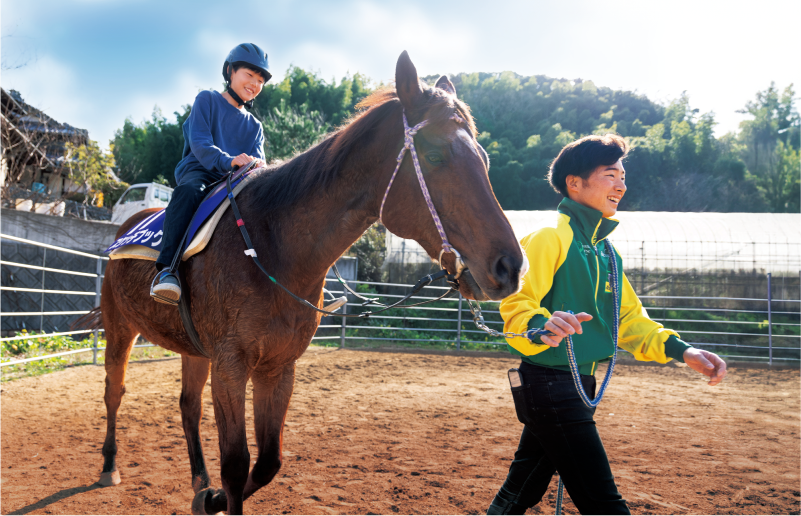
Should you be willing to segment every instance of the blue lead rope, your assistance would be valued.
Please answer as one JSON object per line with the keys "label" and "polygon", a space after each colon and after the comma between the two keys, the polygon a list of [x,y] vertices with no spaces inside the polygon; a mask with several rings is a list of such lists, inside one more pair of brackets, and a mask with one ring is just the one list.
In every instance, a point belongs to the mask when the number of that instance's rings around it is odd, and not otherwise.
{"label": "blue lead rope", "polygon": [[[605,239],[605,246],[610,258],[612,272],[611,287],[613,294],[613,337],[614,351],[607,372],[595,399],[590,400],[585,391],[581,382],[571,336],[567,336],[567,354],[572,377],[576,388],[585,405],[594,409],[600,402],[611,379],[615,365],[619,332],[620,301],[618,288],[619,280],[617,264],[613,248],[609,241]],[[563,490],[565,488],[560,474],[558,484],[555,514],[562,515]],[[573,314],[572,310],[567,312]]]}
{"label": "blue lead rope", "polygon": [[[618,287],[619,283],[618,269],[613,247],[608,240],[605,240],[605,247],[610,256],[610,263],[612,271],[611,285],[611,289],[613,293],[613,311],[612,328],[614,351],[604,379],[602,383],[595,399],[591,400],[587,395],[580,379],[580,374],[575,355],[572,338],[569,334],[567,337],[567,354],[572,377],[577,390],[581,398],[585,405],[591,408],[595,408],[600,402],[611,379],[613,372],[616,360],[619,331],[619,325],[620,303]],[[571,310],[567,313],[573,313]]]}

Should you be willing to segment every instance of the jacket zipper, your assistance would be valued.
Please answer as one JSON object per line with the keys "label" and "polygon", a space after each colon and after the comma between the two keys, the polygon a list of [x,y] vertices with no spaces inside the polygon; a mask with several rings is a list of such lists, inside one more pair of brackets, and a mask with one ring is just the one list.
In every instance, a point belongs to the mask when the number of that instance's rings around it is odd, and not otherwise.
{"label": "jacket zipper", "polygon": [[596,241],[597,233],[603,219],[600,219],[594,230],[593,234],[591,238],[591,243],[595,255],[596,265],[596,284],[595,295],[596,311],[597,309],[597,298],[599,286],[600,278],[600,269],[598,257],[598,253],[596,245]]}
{"label": "jacket zipper", "polygon": [[597,274],[596,283],[595,295],[596,311],[597,309],[597,297],[599,288],[600,276],[600,269],[597,248],[593,247],[595,253],[596,269],[596,276]]}

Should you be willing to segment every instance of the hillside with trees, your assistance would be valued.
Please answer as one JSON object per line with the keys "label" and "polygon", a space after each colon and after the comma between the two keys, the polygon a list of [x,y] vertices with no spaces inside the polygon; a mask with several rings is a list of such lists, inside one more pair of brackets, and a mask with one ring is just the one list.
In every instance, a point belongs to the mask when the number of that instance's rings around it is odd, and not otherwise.
{"label": "hillside with trees", "polygon": [[[633,149],[626,162],[628,191],[620,207],[628,210],[746,212],[798,212],[801,195],[799,155],[801,128],[792,85],[780,90],[772,83],[744,105],[742,112],[748,115],[738,131],[716,138],[714,113],[699,113],[686,94],[664,106],[634,92],[613,90],[586,80],[568,80],[503,72],[462,74],[451,77],[459,96],[470,105],[480,133],[479,140],[491,157],[490,180],[504,210],[538,210],[555,208],[560,198],[544,180],[550,163],[563,145],[583,135],[615,132],[629,139]],[[290,67],[283,81],[266,85],[251,110],[264,124],[267,159],[285,159],[313,144],[355,112],[355,105],[372,91],[373,85],[361,74],[330,82],[299,67]],[[175,113],[177,122],[169,122],[157,108],[150,120],[137,124],[127,119],[112,141],[118,175],[127,182],[160,181],[174,183],[173,172],[184,146],[181,125],[190,112],[188,104]],[[432,76],[424,79],[431,84],[438,77]]]}

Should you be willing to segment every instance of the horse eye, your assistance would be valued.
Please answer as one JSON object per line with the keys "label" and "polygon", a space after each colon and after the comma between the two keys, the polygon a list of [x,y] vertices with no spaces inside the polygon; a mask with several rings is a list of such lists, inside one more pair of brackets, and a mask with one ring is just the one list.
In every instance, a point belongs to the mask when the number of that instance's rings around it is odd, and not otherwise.
{"label": "horse eye", "polygon": [[438,165],[443,163],[443,158],[441,154],[436,153],[426,154],[426,158],[431,164],[436,165]]}

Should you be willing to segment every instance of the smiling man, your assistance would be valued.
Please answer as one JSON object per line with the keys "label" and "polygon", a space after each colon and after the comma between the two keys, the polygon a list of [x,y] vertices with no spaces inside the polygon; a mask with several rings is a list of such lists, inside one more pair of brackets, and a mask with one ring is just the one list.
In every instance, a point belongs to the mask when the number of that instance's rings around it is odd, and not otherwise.
{"label": "smiling man", "polygon": [[[490,506],[488,514],[522,514],[541,500],[555,471],[559,473],[570,496],[582,514],[629,514],[628,506],[617,489],[605,451],[593,419],[595,410],[583,402],[576,387],[580,383],[588,397],[595,399],[597,366],[611,358],[615,348],[614,325],[619,325],[617,344],[639,360],[666,363],[673,358],[709,377],[708,385],[718,385],[726,374],[726,363],[715,354],[694,348],[681,340],[678,334],[651,320],[624,274],[616,282],[612,276],[611,260],[615,259],[618,272],[623,270],[622,258],[615,252],[612,257],[604,241],[619,223],[613,217],[626,191],[624,162],[629,150],[627,142],[615,134],[587,136],[565,146],[551,165],[548,178],[553,188],[564,196],[552,225],[539,229],[520,241],[531,264],[520,292],[505,299],[500,306],[505,331],[523,334],[531,330],[547,330],[550,334],[507,339],[510,351],[523,358],[519,370],[509,374],[520,382],[514,386],[516,413],[525,426],[506,480]],[[565,347],[559,342],[571,335],[579,377],[574,384]],[[614,287],[620,302],[619,321],[614,312]]]}

